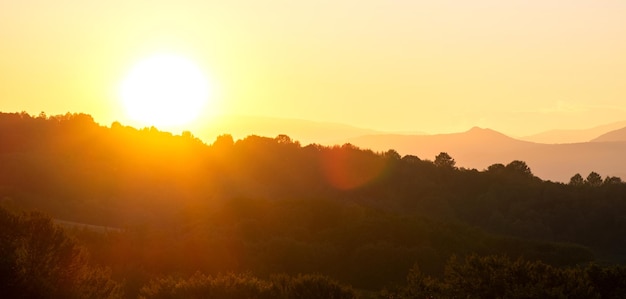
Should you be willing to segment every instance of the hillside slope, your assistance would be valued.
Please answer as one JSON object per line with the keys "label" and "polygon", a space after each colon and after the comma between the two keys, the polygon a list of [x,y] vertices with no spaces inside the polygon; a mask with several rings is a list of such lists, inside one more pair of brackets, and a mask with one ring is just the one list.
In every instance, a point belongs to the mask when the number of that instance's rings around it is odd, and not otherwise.
{"label": "hillside slope", "polygon": [[429,135],[370,135],[347,139],[344,142],[381,152],[392,148],[404,155],[408,154],[415,155],[423,159],[433,159],[439,152],[448,152],[457,162],[458,166],[469,168],[484,169],[495,163],[507,163],[514,160],[521,160],[526,162],[536,175],[544,179],[563,182],[567,182],[574,174],[579,173],[585,176],[593,171],[605,176],[615,176],[626,177],[626,160],[621,158],[626,149],[626,143],[600,143],[596,142],[561,144],[542,144],[518,140],[489,129],[474,128],[466,132],[451,134]]}

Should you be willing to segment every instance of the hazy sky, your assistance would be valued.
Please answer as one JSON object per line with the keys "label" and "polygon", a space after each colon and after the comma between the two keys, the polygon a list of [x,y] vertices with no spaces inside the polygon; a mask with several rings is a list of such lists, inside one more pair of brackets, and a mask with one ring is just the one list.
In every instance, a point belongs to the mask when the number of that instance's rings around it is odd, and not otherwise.
{"label": "hazy sky", "polygon": [[120,82],[135,62],[154,53],[173,52],[195,61],[212,79],[217,94],[205,114],[246,114],[338,122],[379,130],[400,131],[448,132],[465,130],[475,125],[492,128],[513,135],[524,135],[555,128],[584,128],[626,119],[626,1],[528,1],[242,1],[119,1],[20,0],[0,2],[0,111],[58,114],[69,112],[86,112],[106,126],[115,120],[126,121],[117,97]]}

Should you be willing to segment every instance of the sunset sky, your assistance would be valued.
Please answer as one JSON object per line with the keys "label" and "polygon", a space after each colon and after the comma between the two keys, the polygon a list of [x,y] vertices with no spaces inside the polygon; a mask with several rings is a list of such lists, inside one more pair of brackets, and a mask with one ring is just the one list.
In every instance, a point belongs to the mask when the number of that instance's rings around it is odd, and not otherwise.
{"label": "sunset sky", "polygon": [[120,84],[135,63],[153,54],[174,53],[194,62],[210,81],[212,96],[201,114],[204,122],[217,115],[253,115],[335,122],[382,131],[443,133],[468,130],[472,126],[488,127],[514,136],[528,135],[550,129],[585,128],[626,119],[626,1],[527,1],[336,1],[154,1],[120,1],[22,0],[0,2],[0,111],[57,114],[80,112],[91,114],[100,124],[107,125],[116,120],[133,125],[140,125],[127,118],[119,98]]}

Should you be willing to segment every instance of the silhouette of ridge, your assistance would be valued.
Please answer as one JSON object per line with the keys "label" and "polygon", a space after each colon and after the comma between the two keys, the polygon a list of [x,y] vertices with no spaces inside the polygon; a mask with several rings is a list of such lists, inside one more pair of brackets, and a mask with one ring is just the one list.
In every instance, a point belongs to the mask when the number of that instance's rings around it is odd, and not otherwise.
{"label": "silhouette of ridge", "polygon": [[623,128],[611,131],[599,136],[598,137],[591,140],[591,142],[619,142],[626,141],[626,127]]}
{"label": "silhouette of ridge", "polygon": [[611,131],[622,128],[626,126],[626,121],[617,122],[593,127],[592,128],[584,129],[556,130],[551,130],[528,136],[521,137],[519,139],[533,142],[549,144],[557,144],[576,143],[587,142]]}
{"label": "silhouette of ridge", "polygon": [[603,175],[625,177],[626,161],[620,157],[626,149],[626,143],[583,142],[579,143],[551,144],[536,143],[513,138],[494,130],[474,127],[464,132],[432,135],[397,135],[389,134],[367,135],[348,139],[343,141],[363,148],[367,148],[376,151],[383,152],[389,149],[394,149],[402,155],[415,155],[422,159],[432,159],[441,152],[446,152],[455,159],[459,167],[483,169],[497,163],[506,163],[516,160],[525,161],[535,174],[544,179],[566,182],[576,173],[587,174],[593,170]]}
{"label": "silhouette of ridge", "polygon": [[244,138],[250,135],[267,136],[287,135],[294,139],[306,144],[310,143],[329,144],[333,141],[362,135],[379,133],[377,131],[339,123],[307,120],[301,119],[283,118],[259,116],[249,116],[234,115],[218,117],[207,122],[204,127],[198,130],[198,135],[207,142],[212,142],[218,136],[224,134],[230,134],[236,139]]}

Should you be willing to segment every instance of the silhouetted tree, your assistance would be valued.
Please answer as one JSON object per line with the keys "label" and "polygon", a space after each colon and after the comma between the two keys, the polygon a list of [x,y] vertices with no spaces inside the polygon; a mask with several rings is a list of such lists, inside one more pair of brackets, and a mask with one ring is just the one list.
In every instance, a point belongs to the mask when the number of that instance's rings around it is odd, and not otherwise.
{"label": "silhouetted tree", "polygon": [[511,172],[512,173],[520,174],[520,175],[528,177],[532,177],[533,175],[530,168],[528,166],[524,161],[516,160],[513,161],[506,165],[506,170]]}
{"label": "silhouetted tree", "polygon": [[623,183],[622,179],[620,177],[612,176],[607,176],[604,180],[603,184],[619,184]]}
{"label": "silhouetted tree", "polygon": [[447,153],[446,152],[442,152],[436,156],[435,159],[434,164],[439,167],[446,168],[454,168],[456,164],[455,160]]}
{"label": "silhouetted tree", "polygon": [[88,259],[84,248],[80,246],[59,227],[53,224],[51,219],[39,213],[16,215],[0,207],[0,287],[4,296],[8,298],[115,298],[120,297],[119,285],[110,279],[110,274],[107,270],[91,267],[87,263]]}
{"label": "silhouetted tree", "polygon": [[406,163],[408,164],[417,165],[421,160],[420,158],[414,155],[405,155],[401,160]]}
{"label": "silhouetted tree", "polygon": [[343,144],[340,148],[345,150],[349,150],[358,151],[360,150],[359,147],[356,146],[350,143],[347,143]]}
{"label": "silhouetted tree", "polygon": [[274,138],[278,145],[279,144],[294,145],[298,147],[300,147],[300,143],[299,141],[295,141],[287,135],[283,134],[281,134]]}
{"label": "silhouetted tree", "polygon": [[275,137],[276,142],[280,144],[280,143],[287,144],[291,144],[293,142],[291,138],[287,135],[283,134],[280,134]]}
{"label": "silhouetted tree", "polygon": [[487,169],[487,171],[494,173],[499,173],[505,170],[506,169],[505,165],[500,163],[490,165]]}
{"label": "silhouetted tree", "polygon": [[217,137],[213,144],[214,147],[222,149],[225,148],[230,148],[234,145],[234,141],[232,135],[228,134],[224,134]]}
{"label": "silhouetted tree", "polygon": [[575,175],[570,178],[570,180],[569,185],[574,186],[581,186],[584,184],[584,180],[582,176],[578,173],[575,174]]}
{"label": "silhouetted tree", "polygon": [[397,151],[393,149],[390,149],[384,153],[383,156],[388,159],[395,161],[397,161],[401,160],[401,156]]}
{"label": "silhouetted tree", "polygon": [[593,187],[601,185],[603,181],[601,175],[600,175],[597,173],[592,171],[587,177],[586,180],[586,184]]}

